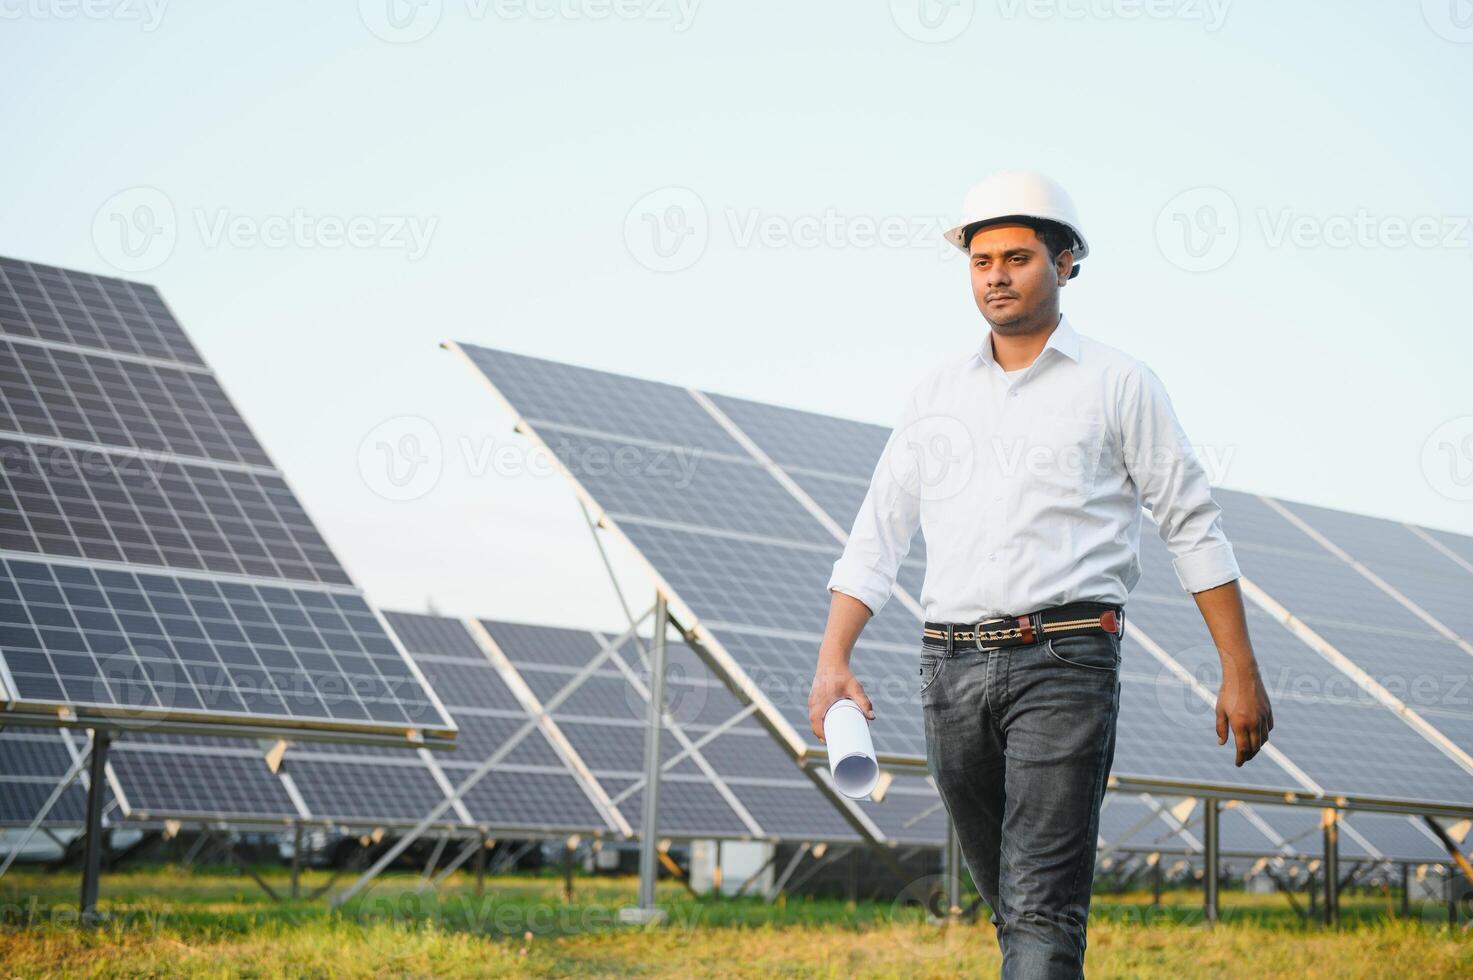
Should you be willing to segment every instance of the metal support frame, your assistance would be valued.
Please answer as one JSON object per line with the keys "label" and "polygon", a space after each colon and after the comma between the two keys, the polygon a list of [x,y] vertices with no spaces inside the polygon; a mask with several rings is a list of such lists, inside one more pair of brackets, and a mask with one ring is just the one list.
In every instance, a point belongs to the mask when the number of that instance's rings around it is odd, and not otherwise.
{"label": "metal support frame", "polygon": [[1401,894],[1400,913],[1403,918],[1409,917],[1410,907],[1410,865],[1404,861],[1400,866],[1401,870]]}
{"label": "metal support frame", "polygon": [[1302,919],[1306,918],[1312,912],[1306,912],[1299,904],[1294,894],[1294,882],[1280,875],[1271,865],[1264,865],[1264,872],[1277,887],[1295,913]]}
{"label": "metal support frame", "polygon": [[661,762],[660,743],[665,694],[667,645],[666,636],[669,617],[667,601],[663,593],[657,593],[654,616],[654,629],[650,655],[650,689],[646,737],[646,750],[641,822],[639,902],[637,917],[644,919],[661,918],[656,902],[659,839],[658,820]]}
{"label": "metal support frame", "polygon": [[330,908],[339,908],[363,890],[416,840],[428,830],[450,809],[461,802],[465,794],[486,776],[532,732],[539,729],[541,718],[551,713],[626,640],[636,634],[637,626],[632,624],[630,629],[568,680],[559,691],[542,704],[542,713],[531,715],[485,759],[466,775],[443,800],[437,803],[412,827],[407,830],[353,883],[330,900]]}
{"label": "metal support frame", "polygon": [[111,732],[94,728],[88,760],[89,782],[87,795],[83,869],[80,904],[80,914],[83,922],[94,922],[97,917],[96,908],[98,897],[102,855],[102,812],[106,790],[106,755],[112,739]]}
{"label": "metal support frame", "polygon": [[293,900],[300,899],[300,878],[301,856],[303,836],[303,828],[300,821],[294,821],[293,842],[291,864],[291,888],[290,893]]}
{"label": "metal support frame", "polygon": [[539,846],[540,841],[525,841],[516,848],[510,848],[504,853],[498,856],[491,869],[493,875],[507,869],[514,868],[518,861],[535,847]]}
{"label": "metal support frame", "polygon": [[1322,823],[1323,833],[1323,867],[1325,882],[1323,918],[1326,927],[1337,927],[1339,923],[1339,891],[1341,885],[1339,871],[1339,834],[1340,830],[1338,812],[1332,808],[1328,808],[1323,811]]}
{"label": "metal support frame", "polygon": [[92,751],[90,741],[87,750],[79,754],[67,771],[60,779],[0,866],[0,878],[6,873],[60,799],[65,791],[78,776],[86,765]]}
{"label": "metal support frame", "polygon": [[427,883],[431,880],[450,839],[450,835],[447,833],[440,836],[431,852],[421,875],[421,883]]}
{"label": "metal support frame", "polygon": [[805,840],[789,860],[784,869],[769,889],[764,900],[770,905],[784,889],[804,856],[812,849],[813,845]]}
{"label": "metal support frame", "polygon": [[1214,797],[1207,797],[1204,801],[1205,805],[1204,816],[1204,920],[1209,924],[1216,924],[1219,920],[1220,828],[1220,801]]}
{"label": "metal support frame", "polygon": [[1453,862],[1469,882],[1473,885],[1473,866],[1466,855],[1462,853],[1459,846],[1439,823],[1432,816],[1423,816],[1424,822],[1447,851]]}
{"label": "metal support frame", "polygon": [[777,853],[775,845],[771,854],[748,878],[744,880],[735,892],[736,898],[744,895],[752,885],[756,883],[766,871],[774,865],[777,859]]}
{"label": "metal support frame", "polygon": [[[420,891],[427,887],[438,887],[446,881],[474,855],[485,852],[485,840],[484,836],[479,835],[466,843],[453,859],[444,865],[435,875],[432,881],[420,886]],[[482,884],[478,879],[478,889]],[[483,860],[480,867],[484,868]]]}
{"label": "metal support frame", "polygon": [[943,872],[945,888],[945,914],[947,919],[954,921],[961,917],[962,911],[960,903],[962,888],[961,872],[962,864],[960,843],[953,822],[948,818],[946,825],[946,834],[943,855]]}
{"label": "metal support frame", "polygon": [[229,827],[222,823],[215,827],[204,830],[206,834],[217,832],[223,855],[231,861],[275,902],[282,902],[282,896],[252,868],[240,855],[236,849],[233,832]]}
{"label": "metal support frame", "polygon": [[849,848],[836,846],[827,850],[822,857],[817,859],[800,873],[792,877],[785,885],[785,889],[793,889],[810,880],[822,869],[834,864],[849,851]]}
{"label": "metal support frame", "polygon": [[574,858],[576,851],[576,845],[570,840],[564,844],[561,857],[564,897],[565,902],[571,904],[574,897]]}

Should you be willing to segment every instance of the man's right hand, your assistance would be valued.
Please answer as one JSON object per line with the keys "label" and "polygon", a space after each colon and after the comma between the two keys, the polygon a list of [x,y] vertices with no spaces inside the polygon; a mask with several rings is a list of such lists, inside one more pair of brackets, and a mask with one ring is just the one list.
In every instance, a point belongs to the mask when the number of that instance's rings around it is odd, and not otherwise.
{"label": "man's right hand", "polygon": [[821,662],[817,669],[808,700],[809,716],[812,730],[820,743],[824,743],[823,723],[826,712],[837,700],[850,697],[858,704],[868,720],[873,720],[874,716],[872,705],[859,681],[847,666],[826,666]]}

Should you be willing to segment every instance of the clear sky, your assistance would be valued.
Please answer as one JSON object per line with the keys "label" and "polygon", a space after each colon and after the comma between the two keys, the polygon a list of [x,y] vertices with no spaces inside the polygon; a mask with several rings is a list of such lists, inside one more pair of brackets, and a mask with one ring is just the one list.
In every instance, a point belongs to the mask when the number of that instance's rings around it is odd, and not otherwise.
{"label": "clear sky", "polygon": [[[541,474],[478,378],[437,343],[461,340],[887,424],[908,386],[937,359],[978,344],[986,327],[969,296],[965,263],[937,238],[970,184],[996,168],[1042,169],[1076,197],[1093,251],[1062,299],[1078,329],[1139,356],[1160,374],[1217,484],[1473,533],[1473,186],[1467,177],[1472,156],[1473,11],[1465,0],[1299,4],[1221,0],[832,0],[381,0],[237,4],[151,0],[1,0],[0,253],[156,283],[355,577],[383,606],[614,627],[619,616],[574,498],[558,478]],[[379,442],[431,459],[404,488],[392,481]],[[626,585],[647,588],[622,560]]]}

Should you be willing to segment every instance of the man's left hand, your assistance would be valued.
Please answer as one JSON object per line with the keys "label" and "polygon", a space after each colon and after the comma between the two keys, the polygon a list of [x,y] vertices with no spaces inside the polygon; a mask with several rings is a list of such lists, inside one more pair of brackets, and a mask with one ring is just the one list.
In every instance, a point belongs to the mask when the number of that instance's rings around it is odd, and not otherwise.
{"label": "man's left hand", "polygon": [[1235,676],[1225,676],[1220,687],[1216,707],[1216,727],[1220,745],[1225,744],[1230,730],[1234,737],[1236,750],[1235,766],[1240,767],[1255,756],[1266,742],[1273,727],[1273,715],[1268,695],[1257,669],[1231,672]]}

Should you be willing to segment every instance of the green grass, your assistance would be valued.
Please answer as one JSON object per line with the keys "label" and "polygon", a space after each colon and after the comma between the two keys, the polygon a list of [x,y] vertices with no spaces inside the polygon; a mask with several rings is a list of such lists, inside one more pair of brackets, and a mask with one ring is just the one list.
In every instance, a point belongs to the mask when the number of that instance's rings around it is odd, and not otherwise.
{"label": "green grass", "polygon": [[[436,892],[415,893],[412,876],[388,876],[339,913],[328,912],[325,902],[273,902],[247,878],[215,870],[160,866],[106,874],[101,905],[110,920],[92,929],[76,924],[76,875],[15,868],[0,883],[0,974],[22,976],[570,976],[949,976],[996,972],[999,958],[990,926],[928,924],[919,910],[877,903],[798,898],[770,905],[756,899],[693,900],[677,883],[661,883],[660,900],[670,915],[665,927],[640,928],[616,924],[617,910],[635,898],[636,882],[628,877],[578,878],[573,902],[564,902],[560,878],[520,875],[488,878],[485,894],[477,897],[471,875],[458,876]],[[1168,891],[1160,908],[1151,908],[1148,894],[1100,895],[1095,900],[1087,967],[1094,976],[1382,976],[1449,977],[1473,975],[1473,936],[1447,927],[1443,905],[1428,902],[1403,921],[1387,916],[1397,903],[1391,896],[1355,895],[1342,899],[1343,928],[1333,931],[1301,920],[1280,896],[1223,893],[1223,922],[1210,929],[1201,925],[1199,891]],[[289,888],[286,874],[275,868],[259,872],[282,894]],[[302,876],[307,889],[326,882],[322,872]]]}

